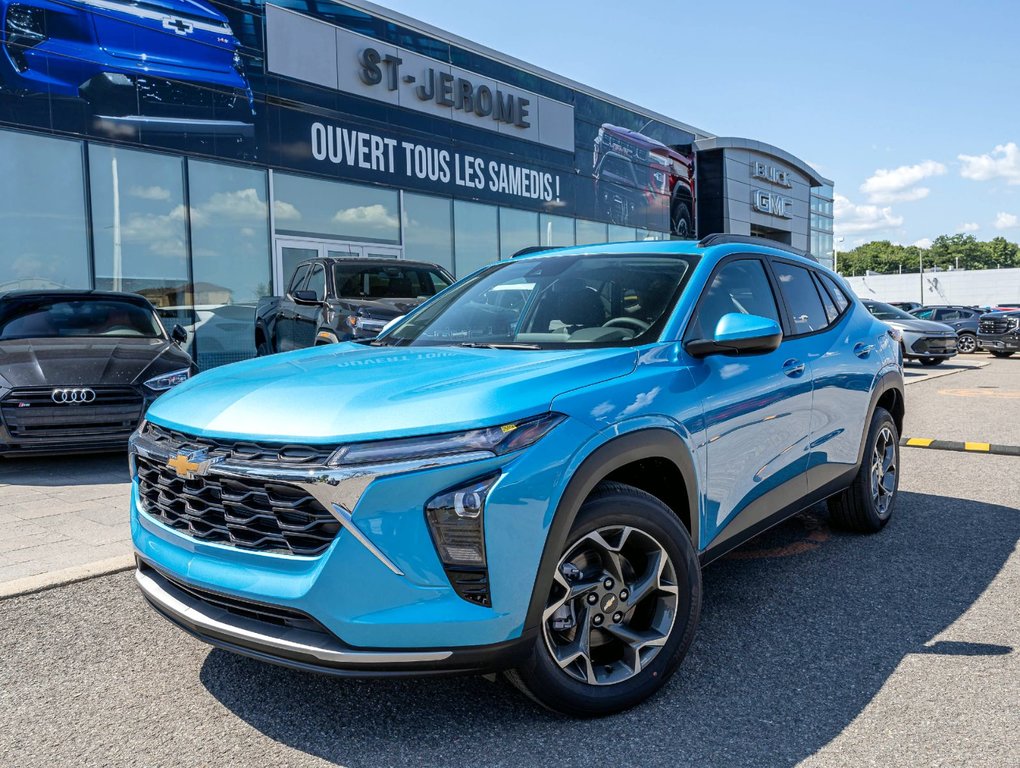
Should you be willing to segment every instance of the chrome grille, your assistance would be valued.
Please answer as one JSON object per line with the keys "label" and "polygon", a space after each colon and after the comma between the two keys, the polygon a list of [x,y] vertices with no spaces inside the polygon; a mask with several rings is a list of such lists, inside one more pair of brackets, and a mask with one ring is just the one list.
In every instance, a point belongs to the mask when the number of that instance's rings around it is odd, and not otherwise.
{"label": "chrome grille", "polygon": [[1014,318],[1003,316],[1001,317],[982,317],[979,322],[979,332],[986,334],[998,334],[1005,333],[1014,328]]}
{"label": "chrome grille", "polygon": [[162,450],[174,452],[187,452],[205,449],[210,457],[219,457],[255,463],[298,465],[324,465],[339,445],[274,444],[250,441],[236,441],[214,438],[192,436],[151,423],[147,423],[143,431],[144,436]]}

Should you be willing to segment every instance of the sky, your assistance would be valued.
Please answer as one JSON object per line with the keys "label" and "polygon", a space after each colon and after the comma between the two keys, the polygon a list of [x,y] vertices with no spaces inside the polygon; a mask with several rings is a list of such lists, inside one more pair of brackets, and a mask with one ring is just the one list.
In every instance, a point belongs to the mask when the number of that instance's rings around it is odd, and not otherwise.
{"label": "sky", "polygon": [[997,236],[1020,241],[1020,44],[1020,3],[872,0],[807,2],[726,0],[697,3],[662,0],[628,2],[601,0],[514,0],[498,3],[469,0],[381,0],[381,5],[720,136],[746,137],[772,143],[803,159],[836,184],[835,225],[840,251],[876,239],[925,246],[938,235],[965,232],[984,240]]}

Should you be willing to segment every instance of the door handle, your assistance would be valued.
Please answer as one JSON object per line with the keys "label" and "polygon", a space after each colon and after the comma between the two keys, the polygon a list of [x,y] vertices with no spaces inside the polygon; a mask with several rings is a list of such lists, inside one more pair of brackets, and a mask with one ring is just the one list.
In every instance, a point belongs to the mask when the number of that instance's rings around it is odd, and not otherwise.
{"label": "door handle", "polygon": [[788,359],[782,366],[784,374],[794,378],[801,376],[804,372],[806,368],[804,363],[795,359]]}
{"label": "door handle", "polygon": [[860,358],[867,358],[874,349],[874,345],[861,343],[859,342],[854,346],[853,351],[856,356]]}

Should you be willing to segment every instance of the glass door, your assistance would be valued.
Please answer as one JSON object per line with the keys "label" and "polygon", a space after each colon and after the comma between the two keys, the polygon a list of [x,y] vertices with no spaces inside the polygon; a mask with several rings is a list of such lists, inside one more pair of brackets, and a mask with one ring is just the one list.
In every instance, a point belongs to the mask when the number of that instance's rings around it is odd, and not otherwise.
{"label": "glass door", "polygon": [[298,265],[305,260],[322,257],[337,258],[392,258],[397,259],[402,257],[402,248],[397,246],[354,243],[298,238],[277,238],[275,242],[274,257],[274,283],[276,296],[284,294]]}

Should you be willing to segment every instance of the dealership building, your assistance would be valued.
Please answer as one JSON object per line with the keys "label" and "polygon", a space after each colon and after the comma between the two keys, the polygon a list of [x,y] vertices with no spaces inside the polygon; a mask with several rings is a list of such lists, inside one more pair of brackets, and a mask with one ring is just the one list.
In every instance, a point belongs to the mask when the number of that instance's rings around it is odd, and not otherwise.
{"label": "dealership building", "polygon": [[0,291],[37,286],[135,290],[154,302],[167,323],[180,322],[192,331],[192,350],[203,369],[254,355],[253,306],[260,296],[283,293],[298,262],[317,255],[402,258],[438,263],[459,277],[529,246],[558,246],[643,239],[690,238],[718,232],[763,236],[832,261],[832,183],[788,151],[752,139],[720,137],[369,3],[302,0],[167,0],[156,5],[113,0],[23,0],[0,7],[0,174],[5,192],[0,214]]}

